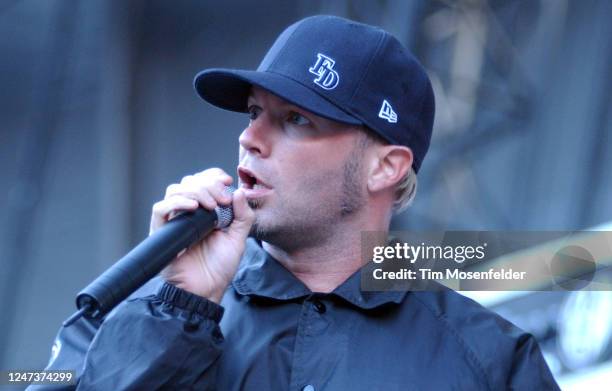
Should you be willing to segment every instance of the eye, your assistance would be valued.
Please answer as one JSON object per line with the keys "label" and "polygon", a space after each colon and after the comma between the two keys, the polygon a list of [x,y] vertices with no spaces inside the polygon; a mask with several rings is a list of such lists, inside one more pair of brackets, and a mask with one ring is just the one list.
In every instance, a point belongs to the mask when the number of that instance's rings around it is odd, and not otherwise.
{"label": "eye", "polygon": [[247,110],[248,112],[249,120],[252,121],[258,118],[259,114],[260,114],[262,109],[258,106],[254,105],[250,105]]}
{"label": "eye", "polygon": [[288,118],[288,122],[292,123],[293,124],[302,126],[303,125],[309,125],[311,121],[304,116],[299,113],[292,111],[291,113],[290,111]]}

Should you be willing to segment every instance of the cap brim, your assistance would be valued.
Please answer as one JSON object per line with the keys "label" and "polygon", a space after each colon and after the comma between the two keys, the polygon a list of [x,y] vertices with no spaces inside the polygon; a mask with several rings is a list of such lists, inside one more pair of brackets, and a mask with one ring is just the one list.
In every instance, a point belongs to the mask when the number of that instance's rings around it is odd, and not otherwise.
{"label": "cap brim", "polygon": [[276,73],[244,70],[224,69],[208,69],[197,74],[194,80],[194,86],[200,97],[213,105],[227,110],[239,112],[247,112],[247,101],[252,85],[258,86],[303,109],[325,118],[353,125],[361,125],[362,121],[352,116],[341,109],[328,100],[311,89],[296,81]]}

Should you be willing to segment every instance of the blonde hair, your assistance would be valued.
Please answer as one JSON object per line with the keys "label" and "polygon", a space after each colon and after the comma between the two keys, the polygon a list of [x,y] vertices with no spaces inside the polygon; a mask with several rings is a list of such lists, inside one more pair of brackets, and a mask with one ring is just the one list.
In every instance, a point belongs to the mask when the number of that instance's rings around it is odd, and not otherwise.
{"label": "blonde hair", "polygon": [[[417,175],[412,166],[404,177],[400,180],[396,186],[395,193],[395,199],[393,205],[393,213],[398,214],[407,209],[414,201],[416,194],[418,181],[417,180]],[[365,145],[373,143],[379,143],[385,145],[390,143],[368,128],[364,127],[362,131],[366,134],[365,141]]]}
{"label": "blonde hair", "polygon": [[395,200],[393,206],[393,210],[394,214],[399,214],[410,206],[414,200],[416,195],[417,187],[418,182],[416,173],[411,166],[410,170],[402,179],[397,185],[396,189]]}

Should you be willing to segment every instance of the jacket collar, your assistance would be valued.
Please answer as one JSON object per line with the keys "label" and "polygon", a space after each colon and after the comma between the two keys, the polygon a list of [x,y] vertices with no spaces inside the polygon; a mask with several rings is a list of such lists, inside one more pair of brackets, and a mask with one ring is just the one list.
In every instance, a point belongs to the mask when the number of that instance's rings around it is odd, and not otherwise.
{"label": "jacket collar", "polygon": [[[284,301],[305,297],[314,294],[302,282],[264,250],[258,242],[253,239],[248,239],[246,249],[240,265],[232,284],[235,290],[241,295],[258,296]],[[406,291],[389,291],[361,292],[361,270],[358,270],[330,294],[341,298],[362,309],[372,309],[388,303],[401,303],[406,295]]]}

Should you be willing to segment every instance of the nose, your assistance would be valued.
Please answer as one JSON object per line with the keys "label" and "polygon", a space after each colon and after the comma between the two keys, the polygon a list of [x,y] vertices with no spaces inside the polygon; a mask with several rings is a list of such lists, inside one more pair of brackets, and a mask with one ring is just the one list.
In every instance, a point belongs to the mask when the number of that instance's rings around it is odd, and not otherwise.
{"label": "nose", "polygon": [[239,138],[239,144],[247,151],[252,154],[256,155],[261,158],[264,158],[270,155],[271,149],[271,129],[261,117],[251,121],[248,126],[244,129]]}

